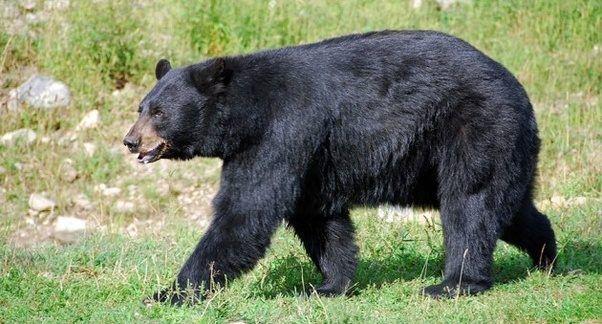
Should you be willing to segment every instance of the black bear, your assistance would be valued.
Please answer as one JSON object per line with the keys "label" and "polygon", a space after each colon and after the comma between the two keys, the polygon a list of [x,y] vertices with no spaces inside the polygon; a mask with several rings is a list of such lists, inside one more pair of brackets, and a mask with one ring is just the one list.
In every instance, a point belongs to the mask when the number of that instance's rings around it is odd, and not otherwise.
{"label": "black bear", "polygon": [[491,287],[492,254],[499,238],[527,252],[537,267],[550,267],[556,256],[555,237],[548,218],[536,210],[532,200],[539,143],[537,127],[529,97],[514,76],[502,66],[462,40],[435,31],[384,31],[340,37],[305,45],[263,51],[247,55],[221,57],[173,70],[167,60],[159,60],[155,71],[158,82],[139,105],[139,118],[123,141],[143,164],[162,159],[190,159],[198,156],[222,158],[223,164],[219,191],[213,202],[215,213],[212,223],[182,268],[173,286],[153,296],[155,300],[176,303],[202,298],[214,283],[221,284],[251,269],[264,254],[274,232],[284,219],[294,231],[324,278],[316,293],[327,295],[345,294],[354,276],[358,251],[348,210],[354,206],[386,204],[426,206],[440,209],[445,249],[444,282],[424,289],[425,294],[436,297],[479,293]]}

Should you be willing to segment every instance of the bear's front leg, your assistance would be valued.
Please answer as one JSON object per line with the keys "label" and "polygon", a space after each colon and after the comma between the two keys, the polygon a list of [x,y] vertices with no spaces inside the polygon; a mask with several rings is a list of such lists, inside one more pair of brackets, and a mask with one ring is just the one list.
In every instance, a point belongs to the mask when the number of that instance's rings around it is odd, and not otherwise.
{"label": "bear's front leg", "polygon": [[178,305],[197,302],[203,298],[205,293],[217,285],[223,285],[226,279],[230,280],[253,268],[257,262],[264,255],[273,234],[279,223],[281,217],[260,216],[253,213],[239,213],[233,212],[226,214],[217,214],[209,228],[195,249],[182,268],[175,283],[169,288],[152,296],[153,300],[163,302],[168,301],[173,304]]}
{"label": "bear's front leg", "polygon": [[206,293],[216,285],[223,285],[226,280],[231,280],[243,273],[252,269],[265,252],[270,243],[272,235],[283,219],[293,212],[298,191],[297,187],[299,182],[295,176],[290,174],[282,164],[269,168],[262,167],[262,164],[250,165],[247,160],[243,165],[233,162],[225,163],[222,173],[221,187],[213,202],[215,214],[211,224],[191,255],[185,263],[172,287],[153,296],[153,300],[163,302],[168,301],[174,304],[193,303],[204,297]]}

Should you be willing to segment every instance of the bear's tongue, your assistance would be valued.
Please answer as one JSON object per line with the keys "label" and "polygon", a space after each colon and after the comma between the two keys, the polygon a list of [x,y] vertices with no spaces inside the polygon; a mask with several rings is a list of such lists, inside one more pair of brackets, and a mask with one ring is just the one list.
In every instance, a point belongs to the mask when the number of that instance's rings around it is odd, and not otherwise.
{"label": "bear's tongue", "polygon": [[154,162],[159,158],[165,144],[161,143],[158,145],[153,149],[149,151],[139,153],[138,160],[139,163],[146,164]]}
{"label": "bear's tongue", "polygon": [[146,154],[147,155],[143,155],[141,152],[138,157],[138,162],[143,164],[147,164],[151,162],[153,158],[153,156]]}

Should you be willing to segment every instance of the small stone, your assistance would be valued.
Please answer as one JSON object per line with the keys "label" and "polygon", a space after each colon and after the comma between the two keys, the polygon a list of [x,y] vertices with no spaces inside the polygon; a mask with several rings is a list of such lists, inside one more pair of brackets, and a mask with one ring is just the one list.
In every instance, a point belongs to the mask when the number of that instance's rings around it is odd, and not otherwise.
{"label": "small stone", "polygon": [[411,0],[411,5],[413,9],[417,9],[421,7],[423,3],[423,1],[421,0]]}
{"label": "small stone", "polygon": [[42,221],[42,225],[50,225],[51,221],[52,223],[53,218],[49,217],[44,217],[48,215],[44,214],[41,213],[38,217],[39,219],[40,217]]}
{"label": "small stone", "polygon": [[65,181],[70,183],[76,180],[78,176],[78,172],[77,171],[73,166],[73,162],[69,159],[68,159],[64,161],[64,162],[61,166],[61,179]]}
{"label": "small stone", "polygon": [[118,213],[122,213],[126,214],[134,212],[135,208],[135,207],[134,203],[126,201],[122,201],[120,200],[115,203],[114,207],[114,211]]}
{"label": "small stone", "polygon": [[82,231],[86,229],[86,220],[70,216],[58,216],[55,222],[54,229],[57,232],[73,232]]}
{"label": "small stone", "polygon": [[87,113],[80,122],[76,128],[77,131],[94,128],[98,126],[100,119],[99,111],[95,109]]}
{"label": "small stone", "polygon": [[565,206],[566,202],[566,200],[564,197],[560,196],[554,196],[549,200],[551,201],[553,206],[557,207],[561,207]]}
{"label": "small stone", "polygon": [[13,164],[14,168],[20,171],[23,170],[24,166],[23,163],[17,162]]}
{"label": "small stone", "polygon": [[26,0],[28,1],[21,1],[21,3],[20,4],[23,9],[27,11],[31,11],[35,9],[36,5],[36,2],[31,0]]}
{"label": "small stone", "polygon": [[70,131],[68,131],[62,136],[58,139],[57,143],[62,146],[71,146],[72,143],[76,140],[77,140],[77,133]]}
{"label": "small stone", "polygon": [[127,226],[125,230],[127,234],[131,237],[136,237],[138,234],[138,229],[135,223],[133,222]]}
{"label": "small stone", "polygon": [[586,197],[580,196],[579,196],[572,199],[572,204],[575,205],[584,205],[587,201]]}
{"label": "small stone", "polygon": [[6,173],[6,169],[5,168],[0,166],[0,175],[2,175]]}
{"label": "small stone", "polygon": [[22,143],[28,145],[32,144],[36,139],[36,134],[32,129],[23,128],[10,132],[6,133],[0,137],[0,144],[7,146],[12,146],[16,144]]}
{"label": "small stone", "polygon": [[26,217],[25,219],[25,223],[30,226],[36,226],[36,223],[34,218],[30,217]]}
{"label": "small stone", "polygon": [[78,194],[72,201],[75,205],[76,206],[84,210],[90,210],[94,207],[93,206],[89,199],[83,194]]}
{"label": "small stone", "polygon": [[93,156],[96,151],[96,145],[92,143],[86,142],[87,143],[83,143],[84,150],[89,157]]}
{"label": "small stone", "polygon": [[14,112],[19,110],[20,104],[18,97],[18,93],[16,89],[11,89],[8,94],[7,107],[9,111]]}
{"label": "small stone", "polygon": [[86,220],[70,216],[58,216],[54,224],[53,233],[53,237],[62,242],[67,243],[73,242],[77,240],[85,231],[87,227],[87,222]]}
{"label": "small stone", "polygon": [[36,193],[34,193],[30,195],[29,201],[29,205],[33,210],[40,211],[45,211],[54,209],[56,206],[56,202],[53,200],[44,196],[44,195]]}
{"label": "small stone", "polygon": [[38,75],[34,75],[22,85],[16,89],[16,96],[19,103],[25,102],[30,106],[34,108],[47,109],[65,107],[69,105],[71,100],[71,94],[68,88],[65,84],[50,77]]}
{"label": "small stone", "polygon": [[122,190],[120,188],[116,187],[109,187],[102,189],[101,194],[108,197],[113,197],[118,195],[120,194]]}
{"label": "small stone", "polygon": [[47,136],[44,136],[40,139],[41,143],[46,144],[50,143],[51,142],[51,138]]}

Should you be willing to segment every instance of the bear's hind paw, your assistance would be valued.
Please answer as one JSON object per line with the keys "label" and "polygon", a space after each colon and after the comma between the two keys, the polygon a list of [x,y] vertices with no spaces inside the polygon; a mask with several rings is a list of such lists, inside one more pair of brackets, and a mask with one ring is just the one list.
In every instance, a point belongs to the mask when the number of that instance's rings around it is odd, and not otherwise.
{"label": "bear's hind paw", "polygon": [[461,295],[475,295],[483,292],[489,289],[491,286],[490,284],[468,283],[455,284],[455,285],[443,282],[439,284],[426,287],[422,290],[422,294],[429,297],[437,299],[450,298],[455,298]]}

